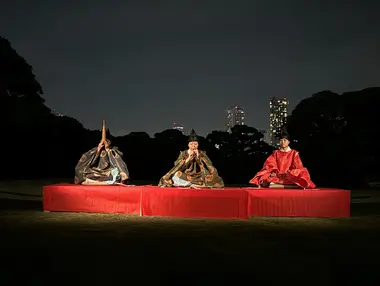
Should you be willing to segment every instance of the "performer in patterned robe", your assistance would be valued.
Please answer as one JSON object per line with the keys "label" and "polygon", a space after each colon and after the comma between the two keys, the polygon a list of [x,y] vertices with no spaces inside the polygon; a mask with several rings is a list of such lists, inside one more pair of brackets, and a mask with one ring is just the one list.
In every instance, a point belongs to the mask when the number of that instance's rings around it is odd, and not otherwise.
{"label": "performer in patterned robe", "polygon": [[98,146],[83,154],[75,168],[75,177],[74,184],[93,185],[108,185],[120,183],[125,183],[129,178],[129,172],[126,164],[122,158],[123,154],[119,151],[117,147],[111,146],[110,140],[106,139],[102,139]]}
{"label": "performer in patterned robe", "polygon": [[188,150],[182,151],[174,164],[174,167],[165,175],[160,179],[159,186],[164,187],[170,187],[174,186],[179,187],[202,188],[220,188],[224,187],[224,183],[222,179],[218,174],[217,170],[213,165],[211,161],[207,156],[205,151],[198,150],[198,136],[193,129],[189,137]]}
{"label": "performer in patterned robe", "polygon": [[289,147],[290,142],[288,132],[283,132],[280,139],[280,150],[276,150],[267,158],[261,171],[260,171],[248,182],[251,184],[255,184],[255,185],[273,188],[295,188],[314,189],[316,186],[311,180],[309,172],[303,165],[298,152]]}

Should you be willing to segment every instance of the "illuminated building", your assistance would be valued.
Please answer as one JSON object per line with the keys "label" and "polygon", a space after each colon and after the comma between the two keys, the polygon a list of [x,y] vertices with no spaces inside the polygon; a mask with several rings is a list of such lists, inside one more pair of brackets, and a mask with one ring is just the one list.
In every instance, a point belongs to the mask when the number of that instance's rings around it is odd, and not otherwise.
{"label": "illuminated building", "polygon": [[232,127],[233,127],[236,125],[245,125],[245,113],[243,108],[238,106],[234,106],[232,107],[227,109],[226,126],[226,131],[230,132]]}
{"label": "illuminated building", "polygon": [[183,125],[175,123],[173,123],[173,129],[180,131],[182,133],[184,133],[184,129]]}
{"label": "illuminated building", "polygon": [[54,109],[53,108],[52,113],[53,115],[59,117],[63,117],[64,115],[58,112]]}
{"label": "illuminated building", "polygon": [[284,125],[286,124],[287,120],[288,104],[289,104],[286,98],[285,97],[281,98],[276,98],[274,97],[270,99],[270,116],[269,137],[269,141],[268,143],[272,145],[277,145],[278,143],[278,137],[280,134]]}

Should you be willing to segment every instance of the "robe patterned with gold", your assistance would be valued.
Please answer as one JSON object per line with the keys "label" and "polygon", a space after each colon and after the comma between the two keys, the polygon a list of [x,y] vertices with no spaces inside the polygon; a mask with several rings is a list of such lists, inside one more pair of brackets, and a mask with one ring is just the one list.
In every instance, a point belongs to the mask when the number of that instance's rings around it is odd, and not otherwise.
{"label": "robe patterned with gold", "polygon": [[187,150],[181,152],[174,164],[174,167],[165,175],[160,179],[159,186],[166,187],[170,187],[174,184],[172,179],[175,174],[180,178],[192,184],[204,187],[219,188],[223,188],[224,184],[223,180],[218,174],[218,172],[207,155],[205,151],[199,151],[199,157],[185,164],[185,162],[189,155]]}
{"label": "robe patterned with gold", "polygon": [[122,160],[123,153],[119,151],[116,147],[112,147],[107,151],[103,149],[99,154],[97,151],[97,146],[89,151],[83,154],[81,158],[75,168],[75,175],[74,184],[81,184],[88,179],[101,182],[108,181],[112,179],[111,170],[116,167],[119,171],[120,177],[119,183],[128,179],[129,177],[129,172],[126,163]]}

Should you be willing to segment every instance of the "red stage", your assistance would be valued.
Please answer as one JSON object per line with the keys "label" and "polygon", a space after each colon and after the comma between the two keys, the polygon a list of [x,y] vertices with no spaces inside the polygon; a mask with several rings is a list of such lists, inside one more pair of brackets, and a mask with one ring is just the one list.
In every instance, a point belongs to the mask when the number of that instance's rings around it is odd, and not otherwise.
{"label": "red stage", "polygon": [[158,216],[181,217],[212,218],[232,218],[247,219],[248,193],[240,189],[229,188],[217,190],[203,190],[172,188],[163,188],[154,186],[144,187],[142,194],[142,212],[144,216]]}
{"label": "red stage", "polygon": [[54,185],[43,186],[43,206],[45,211],[79,212],[98,213],[114,213],[133,214],[140,215],[141,199],[141,187],[130,187],[114,185],[112,186],[89,186],[70,184],[54,184]]}
{"label": "red stage", "polygon": [[247,189],[248,194],[248,216],[283,217],[350,217],[350,208],[351,192],[346,190],[334,189],[299,190],[295,189],[269,189],[262,188],[258,189]]}
{"label": "red stage", "polygon": [[132,214],[144,216],[161,216],[191,218],[227,218],[246,219],[250,216],[279,217],[345,217],[350,216],[350,191],[334,189],[305,190],[287,189],[276,190],[270,189],[234,188],[197,190],[180,188],[162,188],[155,186],[88,186],[68,184],[57,184],[43,187],[43,203],[45,211],[80,212],[115,213]]}

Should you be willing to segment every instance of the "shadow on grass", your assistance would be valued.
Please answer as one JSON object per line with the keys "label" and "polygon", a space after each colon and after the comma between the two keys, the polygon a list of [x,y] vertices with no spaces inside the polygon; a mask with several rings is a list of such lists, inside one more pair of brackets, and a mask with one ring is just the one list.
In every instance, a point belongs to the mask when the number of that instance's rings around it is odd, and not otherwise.
{"label": "shadow on grass", "polygon": [[42,201],[25,200],[11,199],[0,199],[0,211],[23,211],[21,210],[30,211],[43,211]]}
{"label": "shadow on grass", "polygon": [[368,216],[376,215],[380,215],[380,203],[357,203],[351,205],[351,216],[357,217]]}
{"label": "shadow on grass", "polygon": [[24,197],[31,197],[40,198],[43,196],[39,195],[29,194],[14,192],[2,191],[0,191],[0,195],[1,194],[16,195]]}

